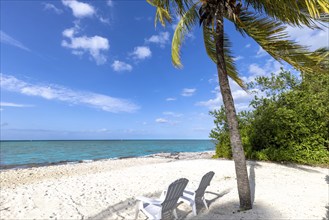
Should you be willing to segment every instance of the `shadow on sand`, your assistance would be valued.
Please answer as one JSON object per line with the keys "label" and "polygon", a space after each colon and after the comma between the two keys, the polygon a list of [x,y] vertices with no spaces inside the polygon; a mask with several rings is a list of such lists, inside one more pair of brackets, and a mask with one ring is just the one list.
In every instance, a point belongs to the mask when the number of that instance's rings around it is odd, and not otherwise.
{"label": "shadow on sand", "polygon": [[216,220],[223,219],[227,220],[246,219],[277,219],[276,214],[279,211],[262,204],[257,204],[257,206],[250,210],[244,211],[238,211],[239,209],[239,203],[237,202],[225,202],[227,203],[217,204],[211,207],[210,210],[205,210],[201,212],[196,216],[192,216],[185,219],[206,220]]}
{"label": "shadow on sand", "polygon": [[[192,210],[191,207],[190,207],[185,204],[182,203],[178,205],[177,212],[180,220],[181,219],[186,219],[193,218]],[[206,199],[207,204],[209,208],[213,206],[211,205],[216,202],[219,199],[230,192],[231,190],[232,189],[227,189],[223,191],[220,194],[208,191],[205,192],[205,197],[212,197],[212,199]],[[197,203],[196,204],[197,212],[198,214],[201,212],[207,211],[203,204]],[[183,210],[179,208],[181,207],[179,206],[185,206]]]}
{"label": "shadow on sand", "polygon": [[136,200],[132,197],[108,207],[99,213],[93,216],[87,218],[88,220],[101,219],[134,219],[134,215],[122,216],[123,215],[119,214],[124,212],[124,210],[132,209],[131,208],[136,206]]}
{"label": "shadow on sand", "polygon": [[321,172],[317,170],[310,166],[304,165],[295,164],[291,163],[282,163],[284,164],[280,163],[281,164],[277,163],[280,165],[285,166],[289,168],[292,168],[300,170],[311,173],[321,173]]}
{"label": "shadow on sand", "polygon": [[329,205],[327,205],[326,208],[326,216],[322,219],[324,220],[328,220],[329,218]]}
{"label": "shadow on sand", "polygon": [[[203,205],[197,205],[198,216],[193,216],[192,211],[190,207],[183,203],[178,205],[177,212],[178,216],[180,220],[185,219],[200,219],[204,220],[231,219],[246,219],[246,217],[253,219],[272,219],[276,216],[275,214],[277,211],[264,205],[258,203],[252,210],[244,211],[239,211],[239,202],[230,202],[220,203],[220,199],[231,191],[231,189],[227,189],[219,193],[214,193],[206,190],[206,197],[211,198],[211,199],[207,201],[209,207],[208,211]],[[137,202],[133,197],[125,200],[121,202],[108,207],[99,213],[95,215],[88,218],[89,220],[96,219],[125,219],[129,220],[131,219],[135,219],[135,214]],[[138,219],[148,219],[140,211]],[[158,197],[154,194],[159,194],[162,192],[157,192],[150,195],[144,195],[150,197]]]}
{"label": "shadow on sand", "polygon": [[[99,213],[93,216],[91,216],[87,218],[88,220],[99,219],[135,219],[136,208],[137,204],[137,200],[133,197],[132,197],[113,205],[108,207]],[[185,219],[190,217],[188,216],[192,216],[192,212],[191,208],[186,205],[182,203],[178,205],[177,212],[179,219]],[[208,200],[206,200],[209,207],[220,198],[227,194],[232,190],[228,189],[226,190],[225,190],[219,194],[207,191],[206,190],[206,195],[211,194],[212,195],[212,199]],[[150,194],[144,196],[152,198],[156,198],[159,197],[154,195],[161,195],[161,191]],[[145,217],[140,211],[139,215],[139,219],[146,219],[146,215]],[[198,204],[197,203],[197,208],[198,212],[203,209],[206,209],[200,205],[200,208]],[[180,209],[180,205],[185,206],[184,210]]]}
{"label": "shadow on sand", "polygon": [[[134,219],[135,217],[135,213],[136,209],[137,201],[134,197],[131,197],[127,199],[108,207],[99,213],[93,216],[87,218],[88,220],[101,219]],[[160,195],[161,191],[150,194],[147,194],[144,196],[154,198],[160,197],[154,195]],[[121,214],[125,212],[125,215]]]}
{"label": "shadow on sand", "polygon": [[[324,220],[328,220],[329,218],[329,204],[328,204],[325,206],[326,210],[326,215],[325,213],[326,216],[322,219]],[[328,185],[329,183],[329,175],[326,175],[325,180]]]}
{"label": "shadow on sand", "polygon": [[256,186],[256,182],[255,167],[260,167],[262,166],[255,161],[248,161],[247,163],[249,166],[249,180],[251,195],[252,204],[254,203],[255,199]]}

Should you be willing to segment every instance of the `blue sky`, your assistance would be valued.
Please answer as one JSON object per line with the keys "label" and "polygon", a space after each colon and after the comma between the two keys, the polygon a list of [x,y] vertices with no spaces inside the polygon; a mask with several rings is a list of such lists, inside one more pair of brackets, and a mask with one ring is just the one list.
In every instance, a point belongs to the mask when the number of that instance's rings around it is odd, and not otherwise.
{"label": "blue sky", "polygon": [[[1,101],[0,105],[1,123],[0,139],[25,139],[29,140],[46,139],[206,139],[213,126],[213,118],[208,114],[209,110],[219,107],[222,103],[219,92],[215,66],[206,55],[200,30],[197,26],[185,41],[182,50],[183,69],[177,69],[172,66],[170,55],[170,44],[177,18],[172,24],[163,29],[159,23],[155,29],[154,22],[155,9],[144,1],[66,1],[1,1]],[[242,38],[228,22],[225,27],[231,39],[238,69],[242,78],[246,81],[251,81],[257,76],[278,72],[281,66],[290,69],[287,65],[276,62],[250,38]],[[328,46],[328,32],[287,27],[292,39],[309,46],[313,50],[322,46]],[[240,89],[235,83],[231,83],[235,103],[238,111],[248,109],[252,96]]]}

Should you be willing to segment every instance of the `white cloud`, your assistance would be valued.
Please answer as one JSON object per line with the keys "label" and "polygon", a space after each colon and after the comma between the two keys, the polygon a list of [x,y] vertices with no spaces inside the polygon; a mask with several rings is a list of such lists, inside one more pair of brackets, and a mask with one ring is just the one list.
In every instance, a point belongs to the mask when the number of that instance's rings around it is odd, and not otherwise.
{"label": "white cloud", "polygon": [[113,7],[114,5],[114,4],[113,0],[107,0],[107,4],[109,7]]}
{"label": "white cloud", "polygon": [[[253,97],[253,94],[250,94],[245,91],[236,83],[233,80],[229,79],[231,91],[232,91],[232,95],[235,103],[236,110],[239,111],[246,110],[250,109],[249,104]],[[216,86],[214,90],[211,92],[215,94],[215,97],[205,101],[201,101],[196,103],[197,106],[202,106],[206,107],[210,110],[219,109],[221,105],[223,105],[222,95],[221,95],[220,91],[219,86]]]}
{"label": "white cloud", "polygon": [[249,67],[249,73],[250,73],[254,76],[264,76],[266,74],[265,70],[259,67],[258,64],[252,63],[254,64],[250,64]]}
{"label": "white cloud", "polygon": [[160,123],[168,123],[168,120],[163,118],[157,118],[155,121],[155,122]]}
{"label": "white cloud", "polygon": [[218,85],[218,75],[217,74],[213,74],[213,78],[211,78],[208,80],[209,84],[214,84]]}
{"label": "white cloud", "polygon": [[152,53],[149,47],[143,46],[138,46],[140,47],[135,47],[133,52],[130,54],[132,55],[134,59],[141,60],[143,60],[147,58],[152,56]]}
{"label": "white cloud", "polygon": [[256,57],[259,58],[266,56],[268,53],[261,47],[260,46],[256,54]]}
{"label": "white cloud", "polygon": [[218,109],[223,103],[222,101],[222,97],[221,97],[220,93],[216,93],[216,97],[208,100],[206,101],[201,101],[196,103],[197,106],[202,106],[206,107],[210,110]]}
{"label": "white cloud", "polygon": [[68,28],[70,29],[65,29],[62,33],[64,37],[73,38],[73,37],[75,33],[75,28]]}
{"label": "white cloud", "polygon": [[237,103],[236,105],[235,103],[235,108],[236,108],[238,112],[243,111],[247,111],[251,109],[251,106],[250,108],[249,103]]}
{"label": "white cloud", "polygon": [[106,128],[100,128],[102,129],[98,129],[94,131],[97,132],[104,133],[102,132],[107,133],[111,133],[111,130]]}
{"label": "white cloud", "polygon": [[76,32],[76,28],[71,28],[63,31],[63,36],[69,38],[70,42],[63,40],[61,45],[64,47],[68,48],[73,49],[72,53],[75,55],[81,55],[85,53],[86,52],[88,52],[98,65],[103,64],[107,61],[107,59],[103,52],[108,50],[110,46],[108,41],[109,40],[105,38],[100,36],[86,37],[88,36],[75,37]]}
{"label": "white cloud", "polygon": [[102,23],[110,25],[110,21],[109,18],[103,18],[102,16],[98,16],[99,19]]}
{"label": "white cloud", "polygon": [[270,76],[272,72],[273,73],[276,74],[280,72],[283,65],[277,61],[271,58],[269,60],[268,58],[263,66],[259,66],[258,64],[254,63],[250,64],[248,69],[249,73],[249,75],[250,76],[246,77],[247,76],[241,77],[243,81],[248,82],[254,81],[256,77],[261,76]]}
{"label": "white cloud", "polygon": [[247,93],[247,92],[240,88],[238,88],[232,92],[232,95],[235,101],[236,100],[247,98],[250,98],[250,94]]}
{"label": "white cloud", "polygon": [[167,99],[166,97],[166,101],[176,101],[178,99],[173,97],[168,97]]}
{"label": "white cloud", "polygon": [[329,31],[328,27],[323,30],[313,30],[304,26],[304,27],[301,28],[288,26],[287,29],[288,33],[290,37],[289,38],[293,40],[302,45],[310,47],[308,48],[313,51],[321,47],[328,47],[329,45]]}
{"label": "white cloud", "polygon": [[236,61],[243,59],[245,58],[242,56],[236,56],[238,57],[234,57],[233,60]]}
{"label": "white cloud", "polygon": [[44,5],[44,10],[49,10],[53,11],[57,14],[62,14],[63,12],[64,11],[58,8],[54,5],[49,3],[43,3]]}
{"label": "white cloud", "polygon": [[0,31],[0,42],[6,44],[17,47],[24,50],[29,51],[31,50],[22,44],[22,43],[15,39],[10,36],[1,30]]}
{"label": "white cloud", "polygon": [[132,69],[133,69],[131,65],[121,61],[115,60],[112,65],[113,70],[117,72],[128,71],[132,71]]}
{"label": "white cloud", "polygon": [[0,102],[0,107],[13,107],[22,108],[29,107],[33,107],[33,105],[20,104],[7,102]]}
{"label": "white cloud", "polygon": [[157,35],[153,35],[148,39],[146,39],[146,42],[150,43],[154,43],[159,45],[160,47],[164,48],[165,46],[165,45],[169,43],[169,32],[161,32]]}
{"label": "white cloud", "polygon": [[7,90],[12,92],[16,92],[24,95],[40,97],[49,100],[56,100],[72,104],[80,105],[84,105],[105,111],[110,112],[116,113],[123,112],[129,112],[129,113],[137,111],[140,107],[129,101],[125,99],[116,98],[106,95],[83,91],[78,91],[67,88],[62,86],[50,84],[49,85],[33,84],[20,80],[14,77],[15,76],[1,74],[0,81],[1,89]]}
{"label": "white cloud", "polygon": [[154,121],[157,123],[164,124],[168,124],[174,126],[178,124],[179,123],[181,122],[177,121],[172,121],[165,118],[158,118]]}
{"label": "white cloud", "polygon": [[178,118],[183,116],[183,114],[172,112],[168,112],[170,111],[166,112],[163,112],[163,115],[165,115]]}
{"label": "white cloud", "polygon": [[184,88],[181,94],[181,95],[186,97],[193,96],[195,94],[196,90],[195,88],[190,88],[192,89],[188,88]]}
{"label": "white cloud", "polygon": [[76,0],[62,0],[63,5],[64,5],[72,9],[73,15],[78,18],[89,17],[93,16],[95,14],[95,10],[94,7],[86,3],[80,2]]}

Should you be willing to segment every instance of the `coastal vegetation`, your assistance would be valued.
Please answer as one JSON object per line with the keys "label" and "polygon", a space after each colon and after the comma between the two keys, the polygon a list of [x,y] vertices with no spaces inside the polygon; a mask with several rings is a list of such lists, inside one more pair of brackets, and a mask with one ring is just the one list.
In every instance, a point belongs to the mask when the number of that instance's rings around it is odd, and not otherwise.
{"label": "coastal vegetation", "polygon": [[[269,161],[290,162],[313,165],[329,165],[329,74],[304,74],[302,78],[298,78],[290,72],[282,69],[280,73],[276,75],[273,74],[269,77],[259,77],[253,82],[248,85],[249,89],[257,92],[250,104],[253,110],[248,111],[243,111],[238,113],[239,127],[246,158],[251,159]],[[228,125],[226,115],[223,107],[220,109],[209,112],[215,117],[215,128],[210,132],[210,137],[216,140],[216,157],[232,158],[231,145],[230,147]]]}
{"label": "coastal vegetation", "polygon": [[246,164],[245,155],[239,130],[238,119],[235,108],[232,94],[229,83],[228,76],[238,83],[241,87],[246,88],[239,76],[235,66],[231,48],[231,43],[229,37],[224,32],[224,26],[225,22],[230,22],[234,24],[237,31],[244,36],[248,36],[252,38],[266,51],[276,60],[286,62],[302,72],[324,72],[320,65],[316,65],[322,57],[309,52],[307,48],[287,39],[286,25],[297,26],[299,27],[322,28],[316,21],[327,22],[327,17],[323,16],[324,13],[329,13],[329,3],[325,0],[305,0],[297,1],[293,0],[277,1],[273,2],[261,0],[201,0],[197,1],[189,0],[146,0],[152,5],[156,7],[156,17],[155,22],[159,21],[164,27],[167,22],[171,23],[173,15],[180,18],[175,31],[172,41],[172,61],[175,67],[182,67],[180,56],[180,50],[184,39],[187,33],[191,31],[193,26],[198,24],[202,26],[205,48],[209,58],[216,64],[220,90],[223,99],[229,137],[230,145],[235,166],[240,204],[240,210],[252,209],[251,195]]}

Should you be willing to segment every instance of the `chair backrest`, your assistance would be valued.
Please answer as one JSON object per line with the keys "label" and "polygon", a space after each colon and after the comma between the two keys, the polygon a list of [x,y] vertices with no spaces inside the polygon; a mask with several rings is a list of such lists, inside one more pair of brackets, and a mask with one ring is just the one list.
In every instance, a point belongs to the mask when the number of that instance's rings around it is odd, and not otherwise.
{"label": "chair backrest", "polygon": [[176,208],[178,199],[183,195],[183,192],[188,182],[189,181],[185,178],[181,178],[177,180],[170,184],[166,193],[166,196],[164,200],[161,205],[162,205],[162,219],[173,219],[172,214],[174,209]]}
{"label": "chair backrest", "polygon": [[209,186],[212,179],[215,173],[213,171],[209,171],[211,172],[206,173],[202,178],[198,188],[195,192],[196,193],[195,196],[196,199],[199,199],[203,197],[205,193],[206,188]]}

